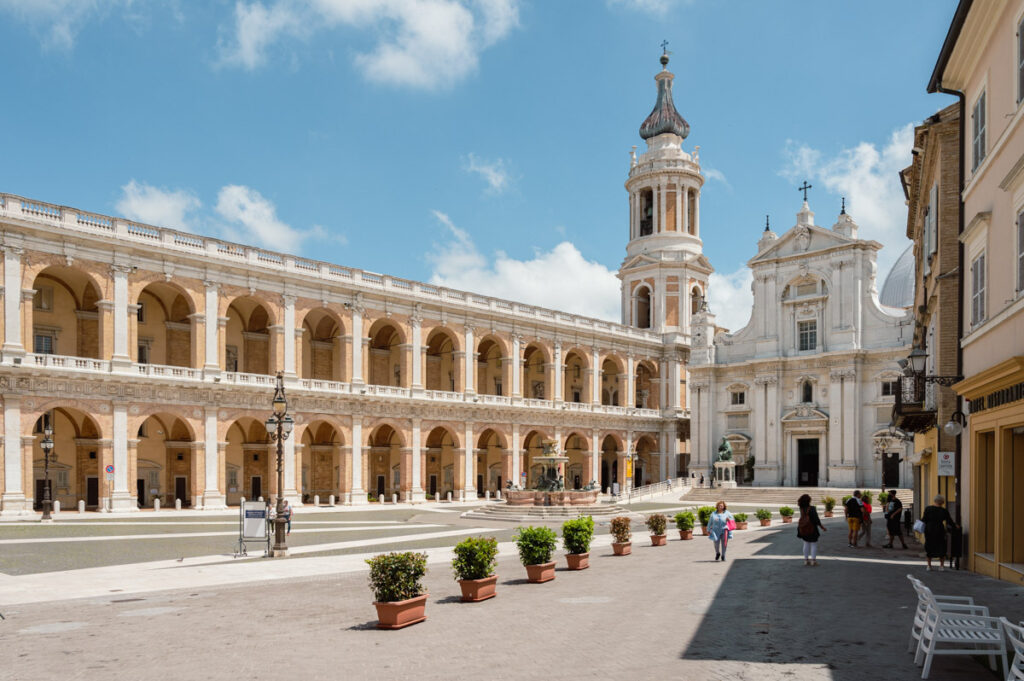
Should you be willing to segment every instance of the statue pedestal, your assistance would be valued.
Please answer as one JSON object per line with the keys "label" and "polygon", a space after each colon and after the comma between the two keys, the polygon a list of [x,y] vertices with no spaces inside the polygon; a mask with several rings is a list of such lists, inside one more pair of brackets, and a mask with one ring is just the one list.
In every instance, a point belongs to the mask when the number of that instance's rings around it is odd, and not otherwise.
{"label": "statue pedestal", "polygon": [[714,464],[715,477],[714,478],[714,486],[721,488],[736,488],[737,484],[735,476],[736,463],[730,460],[728,461],[716,461]]}

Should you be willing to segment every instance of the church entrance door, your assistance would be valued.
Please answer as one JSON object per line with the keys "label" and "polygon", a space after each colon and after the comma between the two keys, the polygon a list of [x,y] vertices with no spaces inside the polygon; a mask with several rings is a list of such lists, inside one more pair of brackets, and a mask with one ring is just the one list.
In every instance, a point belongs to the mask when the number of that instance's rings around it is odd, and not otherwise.
{"label": "church entrance door", "polygon": [[819,474],[819,440],[816,438],[812,439],[797,439],[798,455],[798,486],[802,486],[817,487]]}

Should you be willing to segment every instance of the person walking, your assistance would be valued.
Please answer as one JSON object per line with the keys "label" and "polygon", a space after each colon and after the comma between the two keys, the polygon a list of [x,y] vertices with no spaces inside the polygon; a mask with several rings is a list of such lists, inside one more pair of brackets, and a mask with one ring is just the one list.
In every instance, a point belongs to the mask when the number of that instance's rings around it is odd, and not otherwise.
{"label": "person walking", "polygon": [[933,500],[933,504],[925,508],[921,520],[924,524],[925,548],[927,559],[927,570],[932,571],[932,558],[938,558],[940,571],[944,570],[944,564],[947,547],[947,527],[952,528],[954,524],[949,512],[945,507],[945,498],[941,495],[936,495]]}
{"label": "person walking", "polygon": [[903,536],[902,530],[901,519],[903,509],[903,505],[897,496],[896,490],[890,490],[888,494],[888,499],[883,512],[886,520],[886,526],[889,537],[888,543],[883,545],[883,548],[894,548],[894,541],[898,538],[901,543],[903,549],[908,549]]}
{"label": "person walking", "polygon": [[286,521],[286,535],[290,534],[291,528],[293,510],[288,501],[284,500],[283,515]]}
{"label": "person walking", "polygon": [[811,503],[811,498],[809,494],[802,494],[797,501],[800,512],[800,517],[797,528],[797,536],[803,541],[803,553],[805,561],[805,566],[818,566],[816,559],[820,532],[827,531],[821,522],[815,507]]}
{"label": "person walking", "polygon": [[731,537],[732,529],[735,529],[735,520],[731,512],[727,511],[727,506],[725,500],[719,500],[716,504],[716,509],[711,515],[709,519],[708,528],[709,537],[714,543],[716,554],[715,560],[726,561],[726,553],[728,541]]}
{"label": "person walking", "polygon": [[872,505],[865,501],[863,494],[860,497],[862,508],[861,529],[860,536],[864,538],[866,547],[871,547],[871,535],[872,523],[871,514],[873,511]]}
{"label": "person walking", "polygon": [[861,494],[860,490],[855,490],[853,494],[844,504],[844,508],[848,526],[848,537],[849,547],[857,548],[858,536],[863,515],[863,510],[860,498]]}

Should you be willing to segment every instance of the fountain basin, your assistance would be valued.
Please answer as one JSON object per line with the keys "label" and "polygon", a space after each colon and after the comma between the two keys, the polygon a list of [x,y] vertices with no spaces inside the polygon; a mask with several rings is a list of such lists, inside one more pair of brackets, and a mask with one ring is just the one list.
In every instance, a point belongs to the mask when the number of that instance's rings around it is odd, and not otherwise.
{"label": "fountain basin", "polygon": [[530,490],[505,490],[506,503],[511,506],[558,506],[562,507],[575,506],[586,506],[596,504],[599,494],[599,490],[577,490],[555,491],[550,492]]}

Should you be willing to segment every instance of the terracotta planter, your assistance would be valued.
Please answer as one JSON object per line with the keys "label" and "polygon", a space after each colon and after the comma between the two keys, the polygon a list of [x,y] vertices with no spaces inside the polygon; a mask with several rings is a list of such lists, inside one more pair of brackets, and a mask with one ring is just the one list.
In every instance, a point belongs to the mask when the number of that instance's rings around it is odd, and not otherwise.
{"label": "terracotta planter", "polygon": [[629,555],[631,552],[631,542],[619,543],[613,542],[612,547],[615,555]]}
{"label": "terracotta planter", "polygon": [[833,511],[825,511],[824,513],[824,517],[833,517],[834,515]]}
{"label": "terracotta planter", "polygon": [[474,580],[458,580],[462,591],[462,602],[477,602],[493,598],[496,594],[496,588],[497,574],[486,578]]}
{"label": "terracotta planter", "polygon": [[759,519],[761,527],[762,526],[770,526],[771,522],[771,521],[770,517],[769,519]]}
{"label": "terracotta planter", "polygon": [[705,537],[708,536],[708,526],[706,525],[701,525],[700,528],[700,533],[704,535]]}
{"label": "terracotta planter", "polygon": [[744,530],[748,529],[748,522],[746,521],[741,522],[737,521],[736,524],[736,530]]}
{"label": "terracotta planter", "polygon": [[423,594],[416,597],[402,601],[394,602],[374,602],[378,616],[378,622],[377,627],[381,629],[400,629],[426,620],[425,605],[429,594]]}
{"label": "terracotta planter", "polygon": [[652,546],[665,546],[667,543],[667,537],[666,533],[661,535],[650,535]]}
{"label": "terracotta planter", "polygon": [[783,516],[781,521],[785,524],[786,523],[792,523],[793,521],[793,516]]}
{"label": "terracotta planter", "polygon": [[529,565],[525,566],[528,574],[528,581],[532,583],[543,583],[555,579],[555,562],[553,561],[547,563],[534,565]]}
{"label": "terracotta planter", "polygon": [[574,554],[570,553],[566,555],[569,570],[581,570],[589,568],[589,552],[586,553]]}
{"label": "terracotta planter", "polygon": [[679,530],[680,540],[693,540],[693,530]]}

